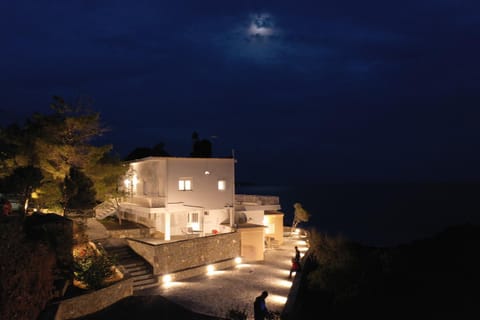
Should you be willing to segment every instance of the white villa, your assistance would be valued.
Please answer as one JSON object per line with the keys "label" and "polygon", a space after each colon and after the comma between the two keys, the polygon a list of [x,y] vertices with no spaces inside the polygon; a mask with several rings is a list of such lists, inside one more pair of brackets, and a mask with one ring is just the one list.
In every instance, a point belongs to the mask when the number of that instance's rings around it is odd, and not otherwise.
{"label": "white villa", "polygon": [[[127,162],[129,169],[124,181],[124,186],[127,195],[119,204],[119,210],[115,211],[122,219],[131,220],[149,227],[153,236],[168,241],[184,236],[205,236],[236,232],[240,232],[242,256],[249,260],[263,260],[263,252],[266,246],[283,241],[283,216],[277,196],[241,195],[235,193],[235,158],[150,157]],[[112,213],[112,212],[97,210],[97,219]]]}

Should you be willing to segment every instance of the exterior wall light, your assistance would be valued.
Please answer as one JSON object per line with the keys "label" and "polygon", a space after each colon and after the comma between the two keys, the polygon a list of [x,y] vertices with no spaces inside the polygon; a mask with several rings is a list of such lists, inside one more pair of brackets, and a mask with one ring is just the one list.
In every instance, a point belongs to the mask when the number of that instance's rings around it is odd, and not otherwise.
{"label": "exterior wall light", "polygon": [[171,282],[172,280],[172,276],[169,274],[165,275],[164,275],[162,279],[163,283],[167,284]]}
{"label": "exterior wall light", "polygon": [[236,257],[234,261],[235,261],[236,264],[240,264],[242,261],[241,257]]}
{"label": "exterior wall light", "polygon": [[214,274],[212,273],[216,270],[215,269],[213,265],[208,265],[207,268],[207,274]]}

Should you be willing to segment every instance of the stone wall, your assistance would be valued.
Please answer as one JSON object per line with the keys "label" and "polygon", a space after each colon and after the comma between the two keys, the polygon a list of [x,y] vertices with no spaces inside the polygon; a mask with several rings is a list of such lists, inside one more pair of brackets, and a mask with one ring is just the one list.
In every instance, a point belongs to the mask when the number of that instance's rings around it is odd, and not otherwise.
{"label": "stone wall", "polygon": [[133,278],[126,278],[107,287],[78,296],[64,300],[60,302],[55,316],[55,320],[60,320],[73,319],[97,312],[113,304],[126,297],[133,295]]}
{"label": "stone wall", "polygon": [[224,261],[231,261],[240,255],[240,234],[236,232],[222,234],[164,243],[154,245],[149,243],[127,238],[130,247],[152,265],[154,275],[160,275],[169,274],[196,268]]}
{"label": "stone wall", "polygon": [[108,233],[110,237],[115,238],[137,238],[150,237],[151,235],[154,231],[154,229],[146,227],[142,227],[144,228],[121,229],[115,230],[108,230]]}

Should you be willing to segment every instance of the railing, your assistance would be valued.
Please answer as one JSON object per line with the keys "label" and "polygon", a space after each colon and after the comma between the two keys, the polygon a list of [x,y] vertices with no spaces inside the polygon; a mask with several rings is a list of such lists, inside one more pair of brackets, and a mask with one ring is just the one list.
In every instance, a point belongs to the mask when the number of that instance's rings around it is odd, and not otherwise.
{"label": "railing", "polygon": [[136,196],[132,197],[128,197],[123,200],[127,202],[135,204],[143,207],[154,208],[158,208],[165,207],[165,197],[157,197],[139,196]]}
{"label": "railing", "polygon": [[157,213],[138,212],[140,211],[133,212],[132,208],[127,207],[123,207],[120,211],[120,218],[138,223],[139,223],[148,227],[154,228],[155,227],[156,217]]}
{"label": "railing", "polygon": [[280,204],[278,196],[253,195],[240,194],[236,194],[235,197],[235,201],[237,205],[243,205],[247,204],[256,205],[278,205]]}

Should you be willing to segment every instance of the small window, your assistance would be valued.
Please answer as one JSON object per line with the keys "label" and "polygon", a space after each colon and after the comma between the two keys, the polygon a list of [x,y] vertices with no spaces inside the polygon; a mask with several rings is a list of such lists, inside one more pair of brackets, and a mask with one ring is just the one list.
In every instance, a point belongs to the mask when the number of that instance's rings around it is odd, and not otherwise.
{"label": "small window", "polygon": [[188,222],[187,226],[189,229],[190,227],[192,231],[200,231],[200,221],[199,212],[189,212],[188,215]]}
{"label": "small window", "polygon": [[224,191],[226,188],[226,181],[224,180],[218,180],[218,190]]}
{"label": "small window", "polygon": [[178,189],[181,191],[191,191],[192,189],[192,180],[188,178],[180,178],[178,182]]}
{"label": "small window", "polygon": [[190,214],[189,212],[188,220],[189,218],[189,223],[196,224],[200,223],[199,222],[199,213],[197,212],[191,212]]}

